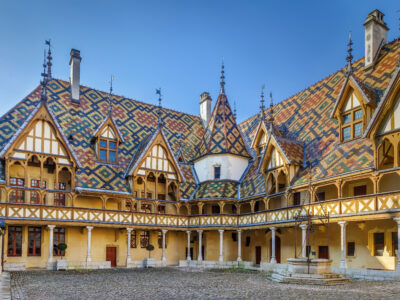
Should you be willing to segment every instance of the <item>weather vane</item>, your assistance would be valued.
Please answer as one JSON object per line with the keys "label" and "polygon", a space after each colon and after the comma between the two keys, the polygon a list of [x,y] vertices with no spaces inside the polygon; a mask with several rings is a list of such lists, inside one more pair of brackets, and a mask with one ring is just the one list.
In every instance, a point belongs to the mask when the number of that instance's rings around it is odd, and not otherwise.
{"label": "weather vane", "polygon": [[161,88],[157,89],[156,90],[156,94],[159,95],[158,101],[159,103],[157,112],[158,116],[158,125],[160,129],[163,125],[162,118],[162,108],[161,103],[162,99]]}

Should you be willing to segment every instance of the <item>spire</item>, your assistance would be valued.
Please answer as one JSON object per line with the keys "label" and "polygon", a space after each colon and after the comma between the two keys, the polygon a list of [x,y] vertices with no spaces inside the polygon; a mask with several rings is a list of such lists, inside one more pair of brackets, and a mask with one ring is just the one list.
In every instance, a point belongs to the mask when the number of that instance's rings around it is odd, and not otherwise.
{"label": "spire", "polygon": [[48,78],[48,75],[46,71],[46,66],[47,68],[46,61],[46,50],[44,50],[43,70],[43,72],[41,73],[42,79],[40,82],[41,86],[42,86],[41,101],[43,103],[47,101],[46,91]]}
{"label": "spire", "polygon": [[234,101],[234,106],[233,115],[235,120],[236,120],[237,114],[236,105],[236,101]]}
{"label": "spire", "polygon": [[45,41],[45,44],[48,45],[48,51],[47,62],[48,80],[51,80],[52,78],[52,73],[51,69],[52,65],[51,46],[51,41],[50,39]]}
{"label": "spire", "polygon": [[351,30],[349,34],[348,51],[347,49],[348,54],[346,58],[346,59],[348,63],[346,72],[348,76],[353,73],[352,62],[353,57],[352,54],[352,47],[353,43],[351,39]]}
{"label": "spire", "polygon": [[272,129],[272,127],[274,122],[274,118],[273,103],[273,99],[272,92],[270,92],[270,113],[269,111],[270,115],[269,122],[271,126]]}
{"label": "spire", "polygon": [[161,88],[157,89],[156,90],[156,94],[160,95],[159,96],[158,103],[159,101],[157,113],[158,117],[158,127],[161,128],[162,128],[163,124],[162,117],[162,104],[161,106],[162,99]]}
{"label": "spire", "polygon": [[225,84],[224,67],[224,58],[222,58],[221,73],[221,75],[220,80],[221,78],[220,86],[221,84],[220,94],[225,94],[225,90],[224,88]]}
{"label": "spire", "polygon": [[109,112],[108,110],[109,116],[112,116],[112,90],[113,92],[112,84],[114,79],[113,75],[111,75],[110,80],[110,84],[109,99]]}
{"label": "spire", "polygon": [[264,90],[265,86],[263,83],[261,91],[260,109],[260,116],[262,121],[266,120],[265,119],[265,114],[264,110],[265,112],[264,99]]}

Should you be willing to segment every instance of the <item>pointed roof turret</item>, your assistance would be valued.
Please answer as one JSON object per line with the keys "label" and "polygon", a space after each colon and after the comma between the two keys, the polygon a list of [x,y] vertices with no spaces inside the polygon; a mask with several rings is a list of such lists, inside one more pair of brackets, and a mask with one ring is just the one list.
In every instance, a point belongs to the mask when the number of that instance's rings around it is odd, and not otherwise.
{"label": "pointed roof turret", "polygon": [[234,114],[230,106],[224,90],[224,72],[222,68],[221,85],[221,91],[218,97],[209,122],[204,134],[202,142],[200,143],[198,159],[199,158],[206,155],[215,154],[232,154],[250,158],[250,157],[240,131],[235,120]]}

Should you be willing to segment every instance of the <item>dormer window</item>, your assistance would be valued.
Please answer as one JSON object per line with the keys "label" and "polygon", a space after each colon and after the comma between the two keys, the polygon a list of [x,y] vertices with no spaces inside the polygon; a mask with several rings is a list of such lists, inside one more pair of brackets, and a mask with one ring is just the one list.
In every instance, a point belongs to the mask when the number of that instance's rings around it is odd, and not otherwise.
{"label": "dormer window", "polygon": [[109,163],[116,163],[118,159],[118,142],[119,142],[114,130],[111,126],[106,126],[101,132],[101,133],[98,139],[98,146],[97,144],[98,152],[98,157],[99,161]]}
{"label": "dormer window", "polygon": [[214,166],[214,179],[220,179],[221,175],[221,167],[219,166]]}
{"label": "dormer window", "polygon": [[272,148],[271,153],[271,154],[267,169],[273,169],[280,166],[283,166],[284,162],[282,157],[276,149],[277,148]]}
{"label": "dormer window", "polygon": [[341,123],[342,131],[341,129],[342,135],[342,141],[346,141],[360,137],[363,133],[363,113],[362,108],[358,99],[354,92],[350,92],[349,96],[342,112],[342,125]]}

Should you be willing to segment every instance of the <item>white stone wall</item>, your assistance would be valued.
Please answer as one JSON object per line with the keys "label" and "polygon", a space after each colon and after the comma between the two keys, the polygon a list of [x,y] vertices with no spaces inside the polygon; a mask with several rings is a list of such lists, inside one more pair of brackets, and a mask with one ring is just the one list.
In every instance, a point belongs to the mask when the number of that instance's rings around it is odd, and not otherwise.
{"label": "white stone wall", "polygon": [[238,181],[241,177],[246,169],[248,165],[248,159],[239,156],[228,154],[219,154],[215,155],[209,155],[202,158],[195,162],[194,165],[199,181],[202,182],[210,180],[214,180],[214,166],[221,166],[221,175],[220,179],[234,180]]}

